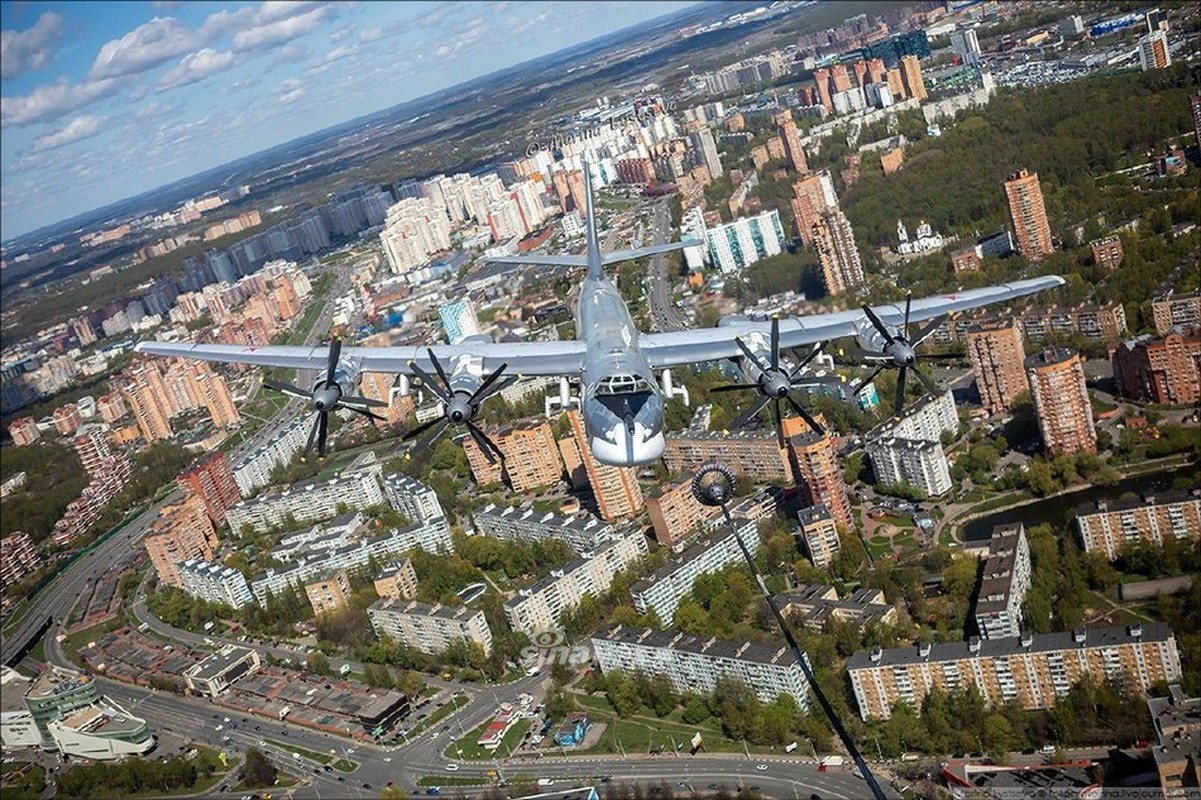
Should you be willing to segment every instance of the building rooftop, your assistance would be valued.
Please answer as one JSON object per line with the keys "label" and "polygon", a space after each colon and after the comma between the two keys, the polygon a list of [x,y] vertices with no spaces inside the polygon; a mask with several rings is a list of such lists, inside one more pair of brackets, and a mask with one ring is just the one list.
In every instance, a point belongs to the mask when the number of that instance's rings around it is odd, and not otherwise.
{"label": "building rooftop", "polygon": [[62,694],[90,684],[93,680],[91,675],[66,670],[59,667],[53,667],[37,676],[27,694],[31,699],[43,699]]}
{"label": "building rooftop", "polygon": [[106,703],[96,703],[77,710],[58,723],[64,728],[97,735],[131,733],[146,725],[144,721]]}
{"label": "building rooftop", "polygon": [[914,645],[886,650],[865,650],[854,653],[847,662],[846,670],[909,665],[924,662],[936,662],[1004,657],[1021,653],[1036,653],[1078,649],[1086,647],[1103,647],[1130,644],[1140,641],[1163,642],[1175,637],[1170,627],[1163,623],[1149,623],[1125,627],[1108,627],[1042,634],[1024,634],[1020,636],[995,639],[981,639],[973,636],[967,641]]}
{"label": "building rooftop", "polygon": [[253,653],[250,649],[227,645],[216,653],[191,667],[187,672],[190,677],[201,680],[211,680],[219,676],[245,659],[251,657]]}
{"label": "building rooftop", "polygon": [[782,667],[799,667],[786,645],[777,649],[754,643],[702,638],[669,630],[658,630],[619,625],[599,630],[592,638],[614,642],[666,649],[718,658],[755,662]]}
{"label": "building rooftop", "polygon": [[6,665],[0,665],[0,712],[7,713],[27,710],[22,699],[34,682]]}
{"label": "building rooftop", "polygon": [[1024,528],[1020,523],[995,527],[989,541],[989,554],[984,564],[976,608],[976,614],[988,614],[1001,612],[1006,609],[1014,578],[1013,571],[1016,562],[1019,542],[1024,535]]}
{"label": "building rooftop", "polygon": [[[697,542],[680,553],[669,557],[667,563],[645,578],[639,580],[632,585],[630,591],[634,593],[644,592],[655,583],[665,580],[689,563],[702,557],[716,545],[726,542],[732,535],[725,526],[714,531],[714,535]],[[744,519],[732,519],[735,529],[740,532],[751,521]]]}
{"label": "building rooftop", "polygon": [[1201,489],[1195,489],[1191,491],[1183,490],[1170,490],[1138,497],[1111,499],[1101,499],[1092,503],[1079,504],[1076,509],[1076,517],[1100,513],[1106,513],[1126,511],[1146,506],[1167,505],[1186,502],[1193,499],[1201,501]]}
{"label": "building rooftop", "polygon": [[504,519],[518,519],[546,526],[581,531],[612,529],[613,526],[586,512],[582,511],[569,515],[557,514],[553,512],[537,512],[530,506],[510,506],[502,507],[491,503],[482,509],[472,512],[478,517],[483,516]]}
{"label": "building rooftop", "polygon": [[368,610],[386,611],[390,613],[435,617],[451,620],[465,621],[476,614],[483,612],[464,606],[449,606],[441,604],[432,605],[413,600],[398,600],[394,598],[381,598],[370,606]]}

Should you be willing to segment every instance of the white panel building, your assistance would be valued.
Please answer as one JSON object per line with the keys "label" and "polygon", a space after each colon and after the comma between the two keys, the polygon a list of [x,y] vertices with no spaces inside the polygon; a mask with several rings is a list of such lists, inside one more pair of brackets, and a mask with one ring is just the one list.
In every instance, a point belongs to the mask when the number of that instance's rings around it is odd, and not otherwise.
{"label": "white panel building", "polygon": [[179,571],[185,593],[207,602],[220,603],[237,608],[252,602],[254,598],[244,575],[237,569],[195,559],[189,559],[179,566]]}
{"label": "white panel building", "polygon": [[482,611],[460,606],[429,605],[415,601],[382,598],[368,608],[368,615],[377,636],[387,635],[398,642],[425,653],[439,654],[456,642],[474,642],[479,644],[487,655],[491,651],[492,635]]}

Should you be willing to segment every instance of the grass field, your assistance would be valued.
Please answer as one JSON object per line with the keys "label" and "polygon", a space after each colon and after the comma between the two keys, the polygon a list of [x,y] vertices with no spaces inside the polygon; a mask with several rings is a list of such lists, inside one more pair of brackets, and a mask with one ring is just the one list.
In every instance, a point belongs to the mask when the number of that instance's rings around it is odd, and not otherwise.
{"label": "grass field", "polygon": [[497,754],[507,757],[519,744],[533,722],[528,719],[523,719],[514,724],[504,736],[495,752],[486,749],[478,745],[478,740],[488,726],[491,721],[486,722],[451,744],[445,749],[444,754],[447,758],[459,758],[467,760],[487,760],[495,758]]}

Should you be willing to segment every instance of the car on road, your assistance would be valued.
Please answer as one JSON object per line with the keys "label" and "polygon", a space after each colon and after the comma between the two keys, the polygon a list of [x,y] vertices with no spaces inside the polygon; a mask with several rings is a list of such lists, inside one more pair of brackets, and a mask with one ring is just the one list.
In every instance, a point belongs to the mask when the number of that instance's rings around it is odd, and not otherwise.
{"label": "car on road", "polygon": [[393,759],[390,757],[384,757],[382,760],[386,763],[390,763]]}
{"label": "car on road", "polygon": [[435,796],[440,795],[440,789],[437,787],[430,787],[425,790],[425,794],[428,796]]}
{"label": "car on road", "polygon": [[445,770],[449,772],[455,772],[459,770],[460,766],[456,763],[449,763],[445,765]]}
{"label": "car on road", "polygon": [[761,763],[756,766],[756,769],[761,772],[768,770],[768,765],[765,763]]}

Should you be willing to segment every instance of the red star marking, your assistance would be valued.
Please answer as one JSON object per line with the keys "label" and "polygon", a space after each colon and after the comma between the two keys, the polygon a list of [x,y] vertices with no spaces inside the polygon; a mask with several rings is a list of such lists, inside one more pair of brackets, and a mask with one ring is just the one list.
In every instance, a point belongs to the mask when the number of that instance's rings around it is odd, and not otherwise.
{"label": "red star marking", "polygon": [[262,348],[260,346],[249,346],[244,348],[244,352],[254,352]]}
{"label": "red star marking", "polygon": [[957,294],[949,294],[951,295],[946,295],[945,294],[944,299],[953,300],[959,299]]}

